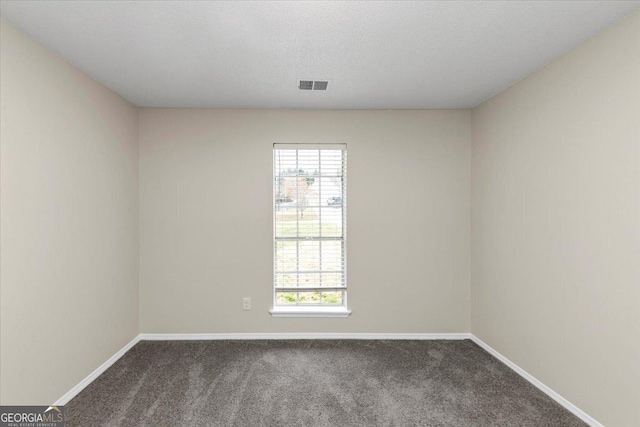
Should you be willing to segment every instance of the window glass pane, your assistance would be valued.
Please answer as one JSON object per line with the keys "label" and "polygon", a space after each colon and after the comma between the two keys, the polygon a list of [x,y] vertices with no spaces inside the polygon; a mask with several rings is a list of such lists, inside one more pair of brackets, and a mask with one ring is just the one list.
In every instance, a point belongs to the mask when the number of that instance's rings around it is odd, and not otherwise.
{"label": "window glass pane", "polygon": [[342,237],[342,210],[341,206],[336,208],[332,207],[324,207],[320,209],[321,227],[321,236],[326,237]]}
{"label": "window glass pane", "polygon": [[298,163],[297,167],[301,174],[307,175],[311,175],[318,174],[320,168],[319,164],[320,158],[320,154],[321,150],[313,149],[315,150],[298,150]]}
{"label": "window glass pane", "polygon": [[297,150],[275,150],[275,158],[276,176],[280,176],[280,172],[284,171],[295,170],[297,167]]}
{"label": "window glass pane", "polygon": [[343,291],[330,291],[296,292],[291,292],[276,292],[276,301],[278,305],[314,304],[318,304],[341,305],[343,301]]}
{"label": "window glass pane", "polygon": [[288,305],[286,304],[292,305],[296,304],[297,300],[297,296],[295,292],[277,292],[276,295],[276,303],[282,305]]}
{"label": "window glass pane", "polygon": [[342,272],[336,272],[332,273],[322,273],[321,278],[321,282],[320,287],[339,287],[344,286],[343,281],[343,276]]}
{"label": "window glass pane", "polygon": [[298,270],[297,259],[296,253],[298,242],[294,241],[277,241],[275,251],[275,268],[276,272],[289,272]]}
{"label": "window glass pane", "polygon": [[298,304],[319,304],[320,302],[320,292],[316,291],[314,292],[299,292],[298,295]]}
{"label": "window glass pane", "polygon": [[276,287],[294,287],[298,286],[298,274],[294,273],[278,273],[275,278],[276,280]]}
{"label": "window glass pane", "polygon": [[321,269],[320,262],[320,241],[299,241],[299,271],[317,271]]}
{"label": "window glass pane", "polygon": [[320,286],[320,274],[318,273],[301,273],[299,276],[299,286],[302,287],[316,287]]}
{"label": "window glass pane", "polygon": [[325,304],[333,304],[340,305],[342,304],[343,292],[341,291],[323,291],[322,294],[322,303]]}
{"label": "window glass pane", "polygon": [[279,205],[276,199],[275,224],[275,232],[276,238],[281,237],[297,237],[297,223],[298,211],[297,207]]}
{"label": "window glass pane", "polygon": [[318,179],[316,185],[319,196],[321,206],[334,206],[338,207],[340,204],[340,199],[342,196],[342,181],[340,177],[331,175],[323,170],[323,175]]}
{"label": "window glass pane", "polygon": [[[345,292],[338,290],[320,290],[326,287],[346,287],[344,269],[344,263],[343,219],[345,204],[345,151],[337,149],[323,150],[316,149],[284,150],[274,149],[274,207],[275,239],[274,282],[276,289],[275,304],[340,305],[345,302]],[[277,291],[277,288],[301,288],[303,291]]]}
{"label": "window glass pane", "polygon": [[342,271],[343,267],[342,250],[342,241],[336,240],[338,241],[322,241],[322,271]]}
{"label": "window glass pane", "polygon": [[308,208],[300,208],[298,217],[299,237],[318,237],[320,232],[320,225],[318,213],[318,209]]}

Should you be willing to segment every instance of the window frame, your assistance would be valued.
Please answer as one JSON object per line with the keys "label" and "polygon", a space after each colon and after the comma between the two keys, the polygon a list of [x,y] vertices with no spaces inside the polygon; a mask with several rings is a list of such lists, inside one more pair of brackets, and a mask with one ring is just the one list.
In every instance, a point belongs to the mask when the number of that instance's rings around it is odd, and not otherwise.
{"label": "window frame", "polygon": [[[347,206],[346,202],[347,190],[347,144],[306,144],[302,143],[290,144],[274,143],[272,150],[272,203],[271,207],[273,216],[272,233],[272,282],[271,286],[272,300],[272,307],[269,311],[273,317],[348,317],[352,311],[348,309],[347,265]],[[343,182],[341,190],[342,204],[341,208],[342,224],[342,235],[340,240],[343,248],[341,254],[343,265],[342,275],[343,279],[342,304],[303,304],[277,305],[276,268],[276,246],[278,241],[276,234],[276,216],[277,208],[275,183],[277,179],[276,154],[278,150],[339,150],[343,151],[342,163],[344,168],[342,172]]]}

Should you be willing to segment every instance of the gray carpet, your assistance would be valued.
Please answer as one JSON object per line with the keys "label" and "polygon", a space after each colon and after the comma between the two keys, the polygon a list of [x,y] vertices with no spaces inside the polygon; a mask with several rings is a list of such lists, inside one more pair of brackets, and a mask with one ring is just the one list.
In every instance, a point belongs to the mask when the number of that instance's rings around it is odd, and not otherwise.
{"label": "gray carpet", "polygon": [[142,341],[66,405],[67,426],[410,426],[586,426],[582,422],[471,341],[407,341],[317,340],[257,341]]}

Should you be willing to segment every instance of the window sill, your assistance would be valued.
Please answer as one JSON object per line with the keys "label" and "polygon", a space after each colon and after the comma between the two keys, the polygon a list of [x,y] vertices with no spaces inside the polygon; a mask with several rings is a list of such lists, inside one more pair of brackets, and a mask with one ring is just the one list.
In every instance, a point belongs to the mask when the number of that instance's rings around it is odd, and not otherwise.
{"label": "window sill", "polygon": [[296,306],[294,307],[277,307],[270,310],[269,311],[273,317],[289,317],[287,318],[298,317],[325,318],[346,318],[351,314],[351,310],[349,310],[345,307],[304,307]]}

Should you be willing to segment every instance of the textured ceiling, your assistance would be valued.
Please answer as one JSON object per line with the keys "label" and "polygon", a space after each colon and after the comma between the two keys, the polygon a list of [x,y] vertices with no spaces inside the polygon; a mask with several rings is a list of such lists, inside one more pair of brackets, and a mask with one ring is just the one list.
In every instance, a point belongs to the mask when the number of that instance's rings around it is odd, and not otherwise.
{"label": "textured ceiling", "polygon": [[[281,108],[384,109],[472,108],[640,7],[639,1],[471,2],[257,2],[128,1],[1,1],[1,16],[136,105],[154,107]],[[328,92],[298,91],[297,79],[331,79]]]}

